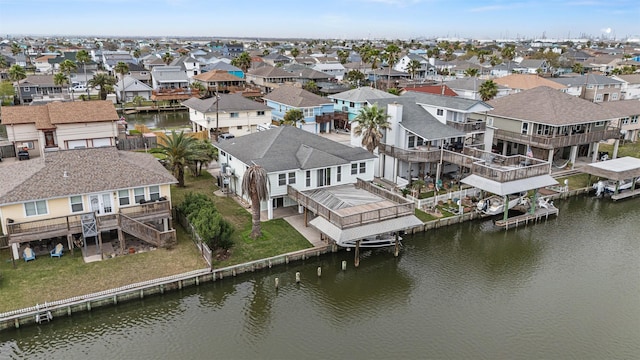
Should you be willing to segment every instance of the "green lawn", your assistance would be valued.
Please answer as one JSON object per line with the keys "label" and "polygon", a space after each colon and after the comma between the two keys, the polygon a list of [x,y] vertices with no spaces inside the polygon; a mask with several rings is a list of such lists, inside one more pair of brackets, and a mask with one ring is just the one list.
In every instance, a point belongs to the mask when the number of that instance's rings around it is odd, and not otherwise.
{"label": "green lawn", "polygon": [[[618,157],[630,156],[633,157],[640,158],[640,141],[635,143],[627,142],[622,142],[621,140],[618,152]],[[604,151],[608,152],[611,158],[613,151],[613,145],[607,144],[599,144],[599,151]]]}
{"label": "green lawn", "polygon": [[[171,249],[159,249],[151,252],[122,256],[98,262],[85,264],[79,251],[75,251],[73,257],[68,251],[60,258],[52,258],[48,256],[38,256],[36,260],[26,263],[22,260],[15,260],[16,268],[13,267],[9,250],[0,250],[0,313],[34,305],[114,288],[134,283],[208,267],[188,235],[181,227],[177,225],[178,244]],[[311,247],[310,243],[284,220],[273,220],[262,223],[263,237],[256,240],[250,239],[251,221],[250,213],[230,197],[220,197],[213,195],[216,188],[213,177],[205,171],[201,177],[196,178],[186,175],[186,188],[172,187],[172,198],[174,206],[180,204],[184,199],[185,194],[190,191],[200,192],[209,196],[215,203],[217,208],[236,229],[232,237],[235,244],[226,260],[214,263],[214,267],[222,267],[250,261]]]}

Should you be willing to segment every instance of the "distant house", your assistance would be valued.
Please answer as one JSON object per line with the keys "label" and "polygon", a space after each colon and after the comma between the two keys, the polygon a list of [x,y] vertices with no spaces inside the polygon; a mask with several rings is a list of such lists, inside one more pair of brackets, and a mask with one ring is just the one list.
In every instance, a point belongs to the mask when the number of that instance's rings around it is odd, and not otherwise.
{"label": "distant house", "polygon": [[607,76],[595,74],[578,75],[580,76],[551,78],[550,80],[567,86],[567,93],[584,99],[593,102],[601,102],[616,101],[622,99],[622,87],[624,82]]}
{"label": "distant house", "polygon": [[258,86],[263,92],[268,94],[270,92],[274,89],[285,84],[292,84],[296,82],[297,76],[283,70],[281,68],[272,66],[267,64],[249,69],[246,74],[246,81],[251,84]]}
{"label": "distant house", "polygon": [[215,62],[204,64],[206,65],[201,65],[201,73],[217,70],[225,71],[226,72],[239,78],[244,79],[245,75],[243,71],[239,68],[228,63],[223,61],[215,61]]}
{"label": "distant house", "polygon": [[230,133],[237,137],[249,134],[257,131],[257,126],[261,124],[271,123],[271,108],[262,103],[251,100],[244,97],[240,94],[228,94],[221,93],[218,100],[215,96],[204,99],[192,98],[181,103],[188,108],[193,131],[199,131],[208,130],[210,135],[214,133],[217,127],[220,133]]}
{"label": "distant house", "polygon": [[227,43],[222,46],[222,54],[227,57],[233,58],[237,57],[244,52],[244,45],[241,43]]}
{"label": "distant house", "polygon": [[299,191],[316,189],[345,184],[354,184],[359,178],[365,181],[374,180],[374,155],[361,148],[347,146],[291,126],[283,126],[214,144],[219,150],[218,161],[225,174],[229,175],[229,190],[242,197],[242,180],[248,167],[254,164],[262,166],[267,172],[270,184],[268,200],[261,202],[261,209],[267,211],[268,218],[272,220],[274,208],[296,206],[297,202],[289,197],[287,187],[290,186]]}
{"label": "distant house", "polygon": [[132,76],[124,76],[124,82],[121,80],[117,82],[114,86],[116,91],[116,95],[119,102],[123,101],[121,98],[124,90],[124,102],[131,102],[135,97],[139,96],[146,100],[150,100],[152,93],[152,88],[143,82],[138,80]]}
{"label": "distant house", "polygon": [[268,64],[272,66],[281,66],[293,63],[293,59],[284,55],[282,55],[278,53],[273,53],[262,57],[263,62]]}
{"label": "distant house", "polygon": [[612,76],[612,79],[621,81],[621,98],[626,100],[629,99],[640,99],[640,74],[633,74],[629,75],[618,75]]}
{"label": "distant house", "polygon": [[328,96],[328,98],[332,100],[334,105],[334,110],[344,112],[348,114],[348,123],[344,124],[344,126],[336,127],[342,129],[350,129],[350,124],[364,107],[369,106],[368,99],[387,98],[397,98],[397,96],[384,91],[366,86],[368,87],[360,87]]}
{"label": "distant house", "polygon": [[190,79],[197,75],[201,73],[200,67],[200,63],[192,57],[187,55],[185,55],[174,59],[168,66],[177,66],[181,68],[186,74],[188,79]]}
{"label": "distant house", "polygon": [[189,79],[185,70],[179,66],[155,66],[151,72],[152,78],[152,88],[155,90],[177,89],[188,88],[189,86]]}
{"label": "distant house", "polygon": [[547,61],[543,59],[524,59],[513,68],[515,72],[531,74],[536,74],[539,72],[545,74],[549,72],[549,65]]}
{"label": "distant house", "polygon": [[33,63],[35,67],[37,73],[52,73],[53,71],[53,65],[48,60],[53,59],[57,56],[51,55],[44,55],[34,59]]}
{"label": "distant house", "polygon": [[208,93],[212,95],[216,92],[226,93],[240,91],[245,88],[245,80],[230,73],[224,70],[212,70],[200,74],[193,77],[194,82],[197,82],[205,86]]}
{"label": "distant house", "polygon": [[547,86],[562,91],[567,89],[566,85],[542,77],[535,74],[513,74],[494,79],[494,82],[502,87],[510,88],[510,94],[516,93],[540,86]]}
{"label": "distant house", "polygon": [[334,105],[331,100],[317,95],[298,87],[288,86],[282,86],[263,97],[267,106],[272,109],[272,120],[279,122],[283,121],[285,114],[292,109],[298,109],[302,111],[304,118],[304,123],[300,123],[296,124],[297,127],[315,134],[322,132],[330,132],[332,128],[334,109]]}
{"label": "distant house", "polygon": [[28,75],[25,79],[20,80],[18,84],[21,98],[23,104],[31,103],[33,101],[37,99],[41,99],[43,96],[54,95],[58,97],[62,94],[63,90],[61,85],[56,85],[54,82],[54,75]]}
{"label": "distant house", "polygon": [[311,81],[316,83],[327,82],[331,81],[334,77],[326,73],[315,70],[303,65],[297,64],[292,64],[281,67],[282,69],[294,75],[297,75],[297,82],[304,85]]}
{"label": "distant house", "polygon": [[618,122],[617,127],[620,128],[621,134],[624,140],[635,142],[640,139],[640,101],[637,99],[628,99],[630,100],[625,100],[601,103],[600,105],[618,115]]}
{"label": "distant house", "polygon": [[410,53],[401,57],[392,69],[402,72],[409,73],[409,69],[408,64],[413,60],[420,62],[420,67],[418,68],[412,78],[423,78],[436,75],[437,72],[435,67],[429,63],[429,61],[424,57],[420,55],[412,53]]}
{"label": "distant house", "polygon": [[322,72],[332,76],[339,81],[342,81],[346,73],[345,67],[338,62],[333,62],[329,63],[318,63],[313,65],[311,69]]}
{"label": "distant house", "polygon": [[114,146],[118,134],[117,123],[119,117],[112,102],[108,101],[78,101],[76,102],[55,102],[39,106],[25,106],[3,107],[3,116],[2,123],[7,129],[8,140],[14,144],[16,151],[27,147],[31,157],[37,157],[49,150]]}
{"label": "distant house", "polygon": [[[444,82],[446,85],[458,94],[458,96],[464,98],[474,100],[481,100],[480,88],[484,82],[489,80],[487,80],[475,76],[471,77],[464,77],[449,81]],[[498,89],[495,99],[509,94],[510,89],[504,86],[497,84]]]}
{"label": "distant house", "polygon": [[99,255],[97,260],[102,259],[103,247],[103,233],[114,231],[118,233],[118,244],[111,247],[124,254],[126,241],[124,232],[157,247],[169,246],[176,243],[175,229],[171,229],[171,196],[170,185],[178,181],[150,154],[120,151],[113,147],[100,148],[61,150],[47,153],[44,157],[1,165],[0,178],[0,223],[3,233],[7,235],[13,258],[18,259],[25,246],[33,241],[33,250],[39,255],[49,256],[49,250],[58,243],[62,243],[66,252],[78,245],[87,259],[90,253]]}

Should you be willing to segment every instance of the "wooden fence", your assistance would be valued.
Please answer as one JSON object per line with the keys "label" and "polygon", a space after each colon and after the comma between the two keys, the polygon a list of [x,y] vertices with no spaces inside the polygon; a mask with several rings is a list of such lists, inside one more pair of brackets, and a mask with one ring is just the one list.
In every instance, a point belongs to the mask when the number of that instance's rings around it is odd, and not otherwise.
{"label": "wooden fence", "polygon": [[210,268],[213,268],[213,252],[208,246],[201,238],[193,226],[188,220],[186,216],[180,211],[176,208],[174,211],[175,217],[185,230],[189,233],[192,240],[200,252],[202,257],[206,261]]}

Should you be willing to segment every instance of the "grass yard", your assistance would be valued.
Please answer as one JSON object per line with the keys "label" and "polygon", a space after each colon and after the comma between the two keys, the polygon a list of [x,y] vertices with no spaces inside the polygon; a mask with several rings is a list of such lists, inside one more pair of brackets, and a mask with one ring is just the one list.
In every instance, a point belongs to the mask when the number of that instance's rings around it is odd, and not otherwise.
{"label": "grass yard", "polygon": [[158,249],[154,251],[118,257],[98,262],[84,263],[80,250],[75,250],[73,257],[69,251],[60,258],[52,258],[48,256],[39,256],[34,260],[26,263],[21,259],[16,261],[16,269],[13,268],[9,250],[1,250],[0,255],[0,312],[33,306],[37,304],[87,294],[134,283],[208,267],[206,263],[201,257],[189,237],[178,227],[178,245],[171,249]]}
{"label": "grass yard", "polygon": [[[625,142],[621,141],[618,152],[618,157],[622,157],[629,156],[633,157],[640,158],[640,141],[636,142],[637,143]],[[599,151],[604,151],[608,152],[611,158],[613,151],[613,144],[599,144]]]}

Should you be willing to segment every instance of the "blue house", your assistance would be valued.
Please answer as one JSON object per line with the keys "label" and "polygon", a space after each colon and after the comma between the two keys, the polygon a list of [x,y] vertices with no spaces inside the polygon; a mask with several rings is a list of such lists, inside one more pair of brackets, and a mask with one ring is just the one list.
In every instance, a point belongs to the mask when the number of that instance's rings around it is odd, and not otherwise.
{"label": "blue house", "polygon": [[304,123],[297,123],[296,127],[315,134],[323,132],[330,132],[332,129],[332,123],[334,119],[334,105],[331,100],[317,95],[298,87],[285,85],[275,89],[263,98],[267,106],[271,108],[272,120],[280,122],[284,120],[284,115],[291,109],[297,109],[301,110],[304,116]]}
{"label": "blue house", "polygon": [[361,87],[328,96],[328,98],[332,100],[334,104],[334,110],[348,113],[348,117],[349,123],[353,121],[363,107],[368,106],[367,100],[379,98],[393,98],[398,96],[368,86],[366,87]]}

